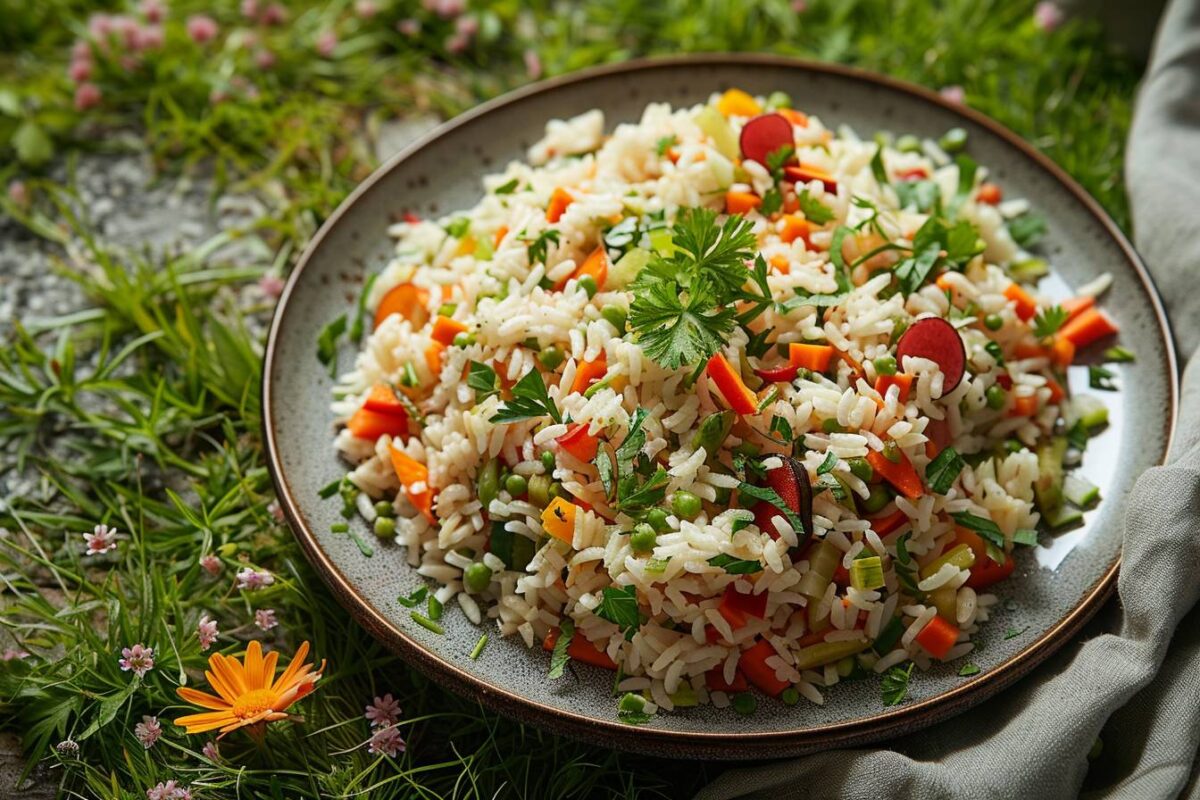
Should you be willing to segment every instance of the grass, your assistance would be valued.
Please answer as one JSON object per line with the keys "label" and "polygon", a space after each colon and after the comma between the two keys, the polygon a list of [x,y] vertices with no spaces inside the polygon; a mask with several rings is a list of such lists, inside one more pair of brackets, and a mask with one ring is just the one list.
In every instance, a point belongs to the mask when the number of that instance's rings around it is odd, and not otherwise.
{"label": "grass", "polygon": [[[1030,3],[855,0],[816,2],[800,15],[787,2],[602,0],[585,4],[508,0],[471,4],[479,31],[460,53],[447,51],[456,24],[409,2],[379,2],[380,13],[366,19],[347,2],[295,2],[283,26],[246,25],[235,1],[172,3],[163,48],[147,54],[133,71],[96,52],[94,80],[104,96],[99,107],[77,112],[65,68],[93,5],[82,0],[0,1],[0,181],[20,179],[31,196],[0,199],[5,211],[62,249],[60,268],[85,289],[89,307],[69,316],[6,329],[0,358],[0,471],[25,487],[0,506],[0,569],[5,587],[0,622],[31,657],[0,663],[0,725],[23,735],[27,753],[69,797],[140,798],[157,782],[176,779],[204,798],[359,797],[663,797],[684,795],[714,776],[717,768],[603,751],[521,726],[431,685],[364,635],[346,633],[345,618],[274,514],[259,432],[261,325],[270,304],[250,287],[261,275],[287,268],[317,224],[370,168],[380,121],[416,110],[448,115],[528,79],[527,52],[536,52],[547,75],[641,54],[734,49],[775,51],[859,65],[937,87],[962,85],[969,103],[1016,129],[1075,175],[1124,225],[1128,222],[1119,166],[1138,68],[1107,49],[1096,31],[1074,24],[1049,35],[1033,26]],[[276,258],[248,265],[225,261],[222,237],[182,257],[118,250],[98,239],[62,176],[77,154],[121,147],[112,130],[134,131],[164,175],[198,171],[215,176],[217,188],[258,193],[270,212],[234,236],[259,237]],[[171,725],[151,750],[142,749],[132,730],[145,714],[171,719],[183,712],[173,690],[187,675],[194,686],[205,661],[193,631],[202,613],[220,622],[217,650],[236,655],[255,637],[290,653],[304,639],[331,665],[317,692],[298,706],[305,723],[277,723],[261,745],[238,733],[223,740],[218,763],[200,757],[204,736],[186,737]],[[363,705],[386,691],[402,701],[408,750],[395,760],[368,754]],[[84,558],[80,533],[103,521],[126,536],[115,553]],[[157,666],[140,681],[117,667],[119,650],[136,642],[155,647]],[[222,29],[214,42],[199,46],[185,34],[183,19],[196,12],[211,13]],[[235,590],[233,574],[246,565],[272,570],[278,581],[255,592]],[[256,68],[248,30],[277,56],[271,70]],[[281,625],[266,633],[253,626],[253,611],[273,607]],[[339,40],[330,58],[317,56],[314,42],[331,29]],[[411,39],[395,31],[399,21],[419,18],[422,31]],[[201,568],[199,557],[212,552],[222,563],[216,578]],[[54,747],[67,738],[79,744],[77,756]]]}

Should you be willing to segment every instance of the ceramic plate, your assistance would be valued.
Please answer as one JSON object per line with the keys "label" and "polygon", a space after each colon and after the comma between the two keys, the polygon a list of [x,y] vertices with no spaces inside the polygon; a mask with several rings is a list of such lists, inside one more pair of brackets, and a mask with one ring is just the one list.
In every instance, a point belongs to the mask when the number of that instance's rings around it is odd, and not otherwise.
{"label": "ceramic plate", "polygon": [[[1113,588],[1120,555],[1122,500],[1141,471],[1164,460],[1175,416],[1176,365],[1165,317],[1147,273],[1123,235],[1092,199],[1056,166],[992,120],[922,89],[851,69],[771,57],[721,55],[634,62],[574,74],[521,89],[444,124],[380,168],[349,197],[314,237],[286,286],[270,332],[264,385],[265,431],[271,469],[284,511],[307,554],[354,620],[443,685],[527,722],[606,745],[665,755],[713,758],[780,756],[894,736],[963,711],[1018,679],[1068,639],[1098,609]],[[444,637],[417,626],[397,599],[422,583],[397,546],[377,543],[373,557],[364,557],[349,536],[330,533],[330,525],[341,520],[338,501],[321,502],[317,491],[346,472],[334,453],[329,374],[315,359],[318,331],[356,303],[364,276],[384,267],[393,250],[385,228],[405,210],[430,218],[473,205],[482,194],[480,176],[521,157],[549,119],[569,117],[599,106],[608,126],[637,119],[651,100],[689,106],[733,85],[760,95],[783,89],[803,108],[833,126],[846,123],[865,136],[879,129],[936,137],[953,125],[968,129],[970,152],[1013,197],[1031,197],[1050,223],[1041,248],[1058,270],[1042,287],[1057,298],[1106,270],[1115,278],[1104,304],[1122,327],[1121,343],[1137,352],[1137,362],[1118,366],[1120,394],[1105,393],[1112,424],[1089,444],[1082,473],[1102,489],[1104,500],[1081,527],[1020,552],[1016,574],[999,587],[998,613],[977,638],[979,675],[961,679],[956,663],[913,675],[908,700],[892,709],[883,707],[877,679],[843,684],[827,690],[825,706],[765,701],[750,717],[710,706],[660,714],[647,726],[631,727],[616,721],[611,673],[580,665],[577,677],[547,681],[548,654],[494,634],[479,660],[467,658],[481,633],[452,605],[446,613]],[[1088,392],[1086,368],[1076,366],[1070,375],[1072,391]],[[338,367],[348,369],[355,354],[344,346]],[[361,535],[374,539],[360,519]]]}

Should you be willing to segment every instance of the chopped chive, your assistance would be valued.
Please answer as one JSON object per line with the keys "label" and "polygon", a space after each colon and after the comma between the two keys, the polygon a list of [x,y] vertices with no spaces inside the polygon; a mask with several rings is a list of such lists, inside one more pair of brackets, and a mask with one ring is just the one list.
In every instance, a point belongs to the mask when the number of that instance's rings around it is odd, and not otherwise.
{"label": "chopped chive", "polygon": [[418,624],[430,631],[438,635],[444,635],[444,630],[441,625],[416,611],[409,612],[412,619]]}
{"label": "chopped chive", "polygon": [[470,653],[469,658],[474,661],[478,659],[488,642],[489,638],[487,634],[483,634],[478,641]]}
{"label": "chopped chive", "polygon": [[434,595],[430,594],[427,600],[427,611],[429,619],[436,621],[441,619],[444,609],[443,603]]}
{"label": "chopped chive", "polygon": [[331,532],[340,534],[349,532],[349,525],[346,523],[340,522],[331,524],[330,529]]}
{"label": "chopped chive", "polygon": [[978,674],[982,671],[980,667],[973,663],[967,663],[962,666],[958,672],[958,675],[962,677],[966,677]]}

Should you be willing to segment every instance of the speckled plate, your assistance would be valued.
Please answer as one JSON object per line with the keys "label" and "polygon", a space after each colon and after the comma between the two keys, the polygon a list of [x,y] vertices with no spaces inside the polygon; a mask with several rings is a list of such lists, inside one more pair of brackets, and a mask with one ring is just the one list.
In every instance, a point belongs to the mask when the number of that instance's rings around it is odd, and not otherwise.
{"label": "speckled plate", "polygon": [[[1176,364],[1167,324],[1150,279],[1131,246],[1095,202],[1056,166],[992,120],[920,88],[842,67],[751,55],[715,55],[627,63],[568,75],[513,92],[448,122],[383,165],[348,198],[313,238],[286,287],[269,334],[264,387],[265,431],[270,466],[284,511],[305,551],[353,619],[439,683],[522,720],[597,743],[665,755],[728,759],[787,755],[895,736],[963,711],[1015,681],[1066,641],[1099,608],[1114,586],[1120,553],[1122,500],[1141,471],[1164,460],[1176,413]],[[999,613],[983,630],[973,660],[983,671],[970,678],[957,677],[957,663],[914,675],[906,703],[885,709],[875,679],[839,685],[827,691],[825,706],[764,701],[752,717],[709,706],[661,714],[646,726],[629,727],[616,721],[611,673],[580,665],[577,679],[547,680],[548,655],[494,635],[479,661],[467,658],[481,633],[453,606],[446,612],[444,637],[417,626],[397,600],[422,583],[397,546],[378,545],[372,558],[364,557],[348,536],[329,533],[331,524],[340,520],[338,502],[318,500],[318,489],[345,473],[332,448],[331,380],[315,358],[315,342],[322,326],[351,309],[366,275],[384,266],[393,248],[384,230],[403,211],[431,217],[472,205],[481,195],[480,177],[523,155],[548,119],[570,117],[597,106],[606,113],[606,126],[637,119],[650,100],[692,105],[732,85],[759,95],[782,89],[802,108],[832,125],[847,123],[865,136],[880,128],[935,137],[954,125],[968,129],[971,153],[1013,197],[1029,197],[1048,216],[1050,232],[1041,246],[1058,271],[1043,287],[1055,297],[1107,270],[1115,277],[1104,304],[1122,327],[1122,343],[1137,352],[1137,363],[1118,366],[1120,394],[1105,393],[1112,424],[1090,443],[1082,473],[1102,488],[1104,500],[1081,527],[1019,552],[1017,572],[999,588]],[[1088,392],[1086,369],[1074,367],[1071,390]],[[350,366],[354,354],[347,346],[338,356],[341,369]]]}

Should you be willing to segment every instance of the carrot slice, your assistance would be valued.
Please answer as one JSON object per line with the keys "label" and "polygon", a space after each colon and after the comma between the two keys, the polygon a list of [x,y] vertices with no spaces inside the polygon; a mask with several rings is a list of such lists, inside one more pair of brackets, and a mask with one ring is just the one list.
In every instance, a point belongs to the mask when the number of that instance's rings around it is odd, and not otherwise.
{"label": "carrot slice", "polygon": [[468,326],[463,322],[441,315],[436,318],[431,333],[431,338],[435,341],[448,346],[452,344],[455,337],[460,333],[464,333],[468,331]]}
{"label": "carrot slice", "polygon": [[1093,307],[1095,303],[1095,298],[1090,296],[1081,296],[1062,301],[1059,305],[1068,315],[1067,320],[1070,321],[1086,310]]}
{"label": "carrot slice", "polygon": [[782,274],[789,274],[790,270],[790,263],[786,256],[780,255],[774,255],[769,261],[770,266],[774,268],[778,272]]}
{"label": "carrot slice", "polygon": [[939,616],[934,618],[916,635],[916,641],[932,656],[939,659],[943,659],[955,644],[960,632],[957,627]]}
{"label": "carrot slice", "polygon": [[595,361],[583,361],[578,364],[571,386],[570,393],[582,393],[595,382],[603,377],[607,370],[606,355],[602,353]]}
{"label": "carrot slice", "polygon": [[1047,386],[1050,390],[1049,402],[1052,404],[1058,404],[1066,395],[1065,389],[1053,378],[1047,378]]}
{"label": "carrot slice", "polygon": [[765,615],[767,603],[767,592],[756,594],[745,594],[736,590],[733,584],[729,584],[725,590],[717,610],[730,624],[731,628],[736,629],[743,627],[746,623],[746,618],[750,616],[762,619]]}
{"label": "carrot slice", "polygon": [[761,198],[754,194],[745,192],[727,191],[725,198],[725,209],[727,214],[745,214],[761,206],[762,202]]}
{"label": "carrot slice", "polygon": [[1020,285],[1013,283],[1006,288],[1004,292],[1005,297],[1014,302],[1017,315],[1022,321],[1027,321],[1033,317],[1037,311],[1037,303]]}
{"label": "carrot slice", "polygon": [[899,391],[898,400],[902,403],[907,402],[914,376],[903,373],[898,373],[893,375],[879,375],[875,382],[874,389],[882,396],[886,396],[887,390],[893,385],[897,386]]}
{"label": "carrot slice", "polygon": [[754,393],[749,390],[733,367],[723,355],[717,353],[707,363],[706,372],[732,410],[741,415],[755,414],[757,410],[757,399]]}
{"label": "carrot slice", "polygon": [[399,414],[383,413],[371,410],[364,406],[354,413],[347,422],[346,426],[355,437],[374,441],[384,434],[394,436],[406,436],[408,432],[408,421],[407,414]]}
{"label": "carrot slice", "polygon": [[1076,347],[1074,343],[1067,339],[1061,336],[1054,336],[1050,349],[1052,362],[1061,367],[1065,367],[1069,365],[1073,362],[1076,351]]}
{"label": "carrot slice", "polygon": [[548,534],[570,545],[573,538],[577,508],[574,504],[561,497],[555,497],[542,512],[541,517],[543,528]]}
{"label": "carrot slice", "polygon": [[546,218],[548,222],[557,223],[570,204],[574,202],[574,197],[562,187],[558,187],[553,192],[547,207],[546,214]]}
{"label": "carrot slice", "polygon": [[1028,359],[1045,357],[1048,354],[1040,343],[1031,339],[1024,339],[1017,342],[1013,347],[1013,354],[1016,359]]}
{"label": "carrot slice", "polygon": [[385,294],[376,310],[374,327],[378,328],[386,318],[396,313],[409,321],[414,329],[422,327],[428,321],[429,315],[427,308],[429,293],[426,289],[407,283],[398,285]]}
{"label": "carrot slice", "polygon": [[808,221],[804,217],[790,213],[783,216],[783,225],[780,235],[781,239],[786,243],[792,243],[797,239],[801,239],[805,243],[806,247],[811,247],[810,234],[810,226]]}
{"label": "carrot slice", "polygon": [[789,358],[789,363],[799,368],[809,369],[814,372],[823,373],[828,370],[834,354],[833,346],[801,343],[791,343],[788,348]]}
{"label": "carrot slice", "polygon": [[589,424],[580,423],[571,425],[566,433],[556,439],[556,443],[564,450],[582,462],[590,462],[595,458],[598,451],[599,441],[598,437],[589,433]]}
{"label": "carrot slice", "polygon": [[783,116],[794,125],[800,127],[807,127],[809,123],[809,118],[805,113],[794,109],[786,108],[780,108],[775,111]]}
{"label": "carrot slice", "polygon": [[[616,671],[617,667],[616,663],[603,651],[586,638],[580,632],[576,631],[567,647],[567,654],[573,659],[594,666]],[[542,645],[545,651],[553,651],[560,635],[560,629],[551,627],[544,638]]]}
{"label": "carrot slice", "polygon": [[417,509],[431,522],[436,522],[432,509],[434,496],[433,490],[429,485],[429,472],[426,465],[414,459],[393,446],[389,449],[392,465],[410,503]]}
{"label": "carrot slice", "polygon": [[903,525],[908,522],[908,517],[902,510],[898,510],[884,517],[871,518],[870,521],[872,530],[881,537],[885,536],[898,529]]}
{"label": "carrot slice", "polygon": [[493,239],[493,247],[497,249],[509,230],[507,226],[501,225],[495,232]]}
{"label": "carrot slice", "polygon": [[1013,399],[1013,406],[1009,413],[1010,417],[1030,417],[1035,415],[1038,410],[1038,405],[1036,396],[1015,396]]}
{"label": "carrot slice", "polygon": [[881,451],[869,450],[867,458],[874,471],[886,480],[909,499],[916,499],[924,495],[924,489],[921,479],[905,454],[897,449],[898,462],[890,461]]}
{"label": "carrot slice", "polygon": [[374,384],[363,404],[363,408],[380,413],[407,416],[406,408],[399,400],[394,389],[388,383],[380,381]]}
{"label": "carrot slice", "polygon": [[595,281],[599,290],[603,290],[608,274],[608,257],[605,247],[601,245],[591,252],[582,264],[569,276],[559,281],[555,286],[555,290],[560,291],[566,286],[569,280],[573,279],[577,281],[585,275],[591,276]]}
{"label": "carrot slice", "polygon": [[988,182],[981,184],[976,194],[976,200],[981,203],[992,205],[997,205],[1003,200],[1003,193],[1000,187],[996,184]]}
{"label": "carrot slice", "polygon": [[1014,571],[1015,561],[1011,556],[1006,558],[1001,564],[993,561],[987,552],[987,547],[983,539],[972,531],[961,526],[956,526],[957,534],[955,544],[967,544],[973,552],[975,557],[974,563],[970,569],[970,576],[965,585],[975,589],[985,588],[1006,578]]}
{"label": "carrot slice", "polygon": [[1084,347],[1102,338],[1119,332],[1119,327],[1108,316],[1098,309],[1093,307],[1084,310],[1075,317],[1064,324],[1059,331],[1059,335],[1070,341],[1077,347]]}
{"label": "carrot slice", "polygon": [[426,348],[424,352],[424,357],[428,368],[430,372],[435,378],[440,376],[444,355],[447,346],[439,341],[432,341]]}
{"label": "carrot slice", "polygon": [[739,660],[739,666],[749,681],[763,692],[771,696],[776,696],[789,686],[789,682],[781,680],[776,677],[774,668],[766,664],[767,659],[778,655],[775,649],[766,639],[758,641],[754,646],[743,652]]}
{"label": "carrot slice", "polygon": [[751,95],[742,90],[734,88],[725,91],[717,101],[717,110],[726,117],[734,116],[752,117],[762,113],[762,107]]}

